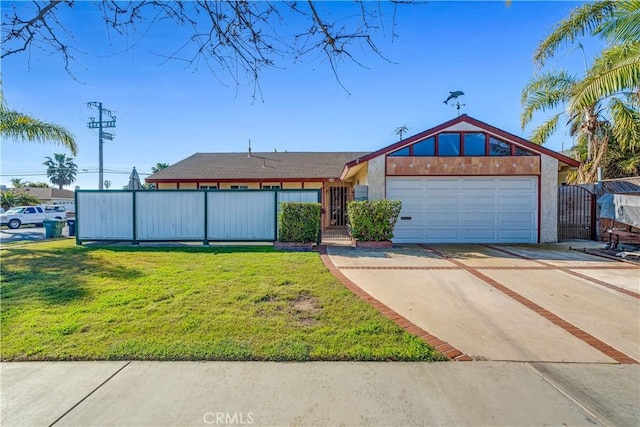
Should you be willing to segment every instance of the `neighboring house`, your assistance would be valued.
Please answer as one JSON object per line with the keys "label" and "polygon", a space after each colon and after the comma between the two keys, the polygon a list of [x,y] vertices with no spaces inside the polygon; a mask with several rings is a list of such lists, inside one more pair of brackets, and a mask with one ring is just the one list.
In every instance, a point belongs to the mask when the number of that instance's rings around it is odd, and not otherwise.
{"label": "neighboring house", "polygon": [[64,189],[52,188],[28,187],[24,187],[17,190],[27,192],[40,200],[41,204],[54,205],[61,205],[65,207],[68,212],[75,212],[75,195],[74,191],[66,190]]}
{"label": "neighboring house", "polygon": [[558,187],[568,171],[579,166],[579,162],[468,116],[463,115],[440,125],[371,153],[198,153],[145,179],[160,188],[258,189],[263,188],[317,188],[322,190],[323,227],[344,226],[346,219],[346,203],[354,198],[354,192],[367,186],[369,199],[399,199],[404,203],[395,231],[395,242],[435,243],[440,242],[473,243],[528,243],[557,241]]}

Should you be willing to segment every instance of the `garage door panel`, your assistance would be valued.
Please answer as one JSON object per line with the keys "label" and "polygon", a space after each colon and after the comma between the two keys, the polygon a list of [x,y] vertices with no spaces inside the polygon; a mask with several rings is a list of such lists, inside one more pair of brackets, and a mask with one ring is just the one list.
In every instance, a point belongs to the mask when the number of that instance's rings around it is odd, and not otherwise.
{"label": "garage door panel", "polygon": [[454,179],[440,179],[438,180],[423,180],[424,184],[424,188],[427,190],[459,190],[459,184],[458,180]]}
{"label": "garage door panel", "polygon": [[496,197],[492,195],[486,196],[464,195],[461,200],[461,204],[462,208],[494,208],[496,204]]}
{"label": "garage door panel", "polygon": [[461,216],[463,224],[489,224],[492,228],[496,221],[496,213],[492,212],[463,212]]}
{"label": "garage door panel", "polygon": [[446,178],[434,177],[409,178],[391,177],[387,179],[387,197],[404,201],[400,216],[406,219],[397,221],[394,241],[410,243],[457,243],[497,243],[501,242],[518,243],[533,243],[537,241],[538,202],[537,177],[504,177],[481,178],[467,177]]}
{"label": "garage door panel", "polygon": [[425,200],[425,205],[428,210],[440,210],[444,209],[457,208],[459,204],[459,196],[449,196],[435,195]]}
{"label": "garage door panel", "polygon": [[535,179],[526,178],[522,179],[513,179],[505,180],[503,179],[498,181],[498,189],[503,190],[521,190],[526,191],[528,190],[535,191],[537,186],[537,182]]}
{"label": "garage door panel", "polygon": [[495,179],[475,179],[473,180],[462,180],[460,184],[460,188],[464,190],[492,190],[496,189],[497,184]]}
{"label": "garage door panel", "polygon": [[498,206],[502,207],[511,208],[523,208],[532,209],[536,207],[537,200],[533,196],[527,195],[498,195]]}

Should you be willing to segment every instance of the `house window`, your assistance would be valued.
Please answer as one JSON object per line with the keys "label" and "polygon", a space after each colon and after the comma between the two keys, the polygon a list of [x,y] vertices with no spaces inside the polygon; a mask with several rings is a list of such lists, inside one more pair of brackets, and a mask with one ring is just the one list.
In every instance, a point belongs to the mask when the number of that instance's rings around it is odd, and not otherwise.
{"label": "house window", "polygon": [[518,156],[532,156],[535,155],[531,152],[522,148],[515,146],[515,155]]}
{"label": "house window", "polygon": [[485,135],[481,133],[464,133],[464,156],[484,156],[486,153]]}
{"label": "house window", "polygon": [[389,154],[389,156],[409,156],[410,154],[409,147],[406,147]]}
{"label": "house window", "polygon": [[280,185],[264,185],[263,184],[262,189],[280,189]]}
{"label": "house window", "polygon": [[511,146],[507,143],[494,138],[490,136],[489,149],[489,156],[511,156]]}
{"label": "house window", "polygon": [[217,185],[208,185],[210,186],[204,185],[200,185],[199,188],[202,189],[206,189],[210,190],[213,189],[217,189]]}
{"label": "house window", "polygon": [[435,156],[435,137],[430,137],[413,145],[413,156]]}
{"label": "house window", "polygon": [[438,156],[460,156],[460,133],[443,133],[438,135]]}
{"label": "house window", "polygon": [[229,187],[232,189],[243,190],[247,190],[248,188],[248,186],[244,185],[239,186],[237,185],[233,185]]}

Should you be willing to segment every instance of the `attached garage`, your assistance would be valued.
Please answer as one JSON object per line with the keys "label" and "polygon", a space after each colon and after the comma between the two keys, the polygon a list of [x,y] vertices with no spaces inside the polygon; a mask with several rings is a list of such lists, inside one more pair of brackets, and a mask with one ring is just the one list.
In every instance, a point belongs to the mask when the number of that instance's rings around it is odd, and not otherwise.
{"label": "attached garage", "polygon": [[535,243],[538,239],[538,177],[506,177],[387,177],[387,198],[402,201],[402,210],[395,229],[395,242],[402,243]]}
{"label": "attached garage", "polygon": [[402,208],[394,233],[394,243],[524,243],[555,242],[558,238],[558,187],[569,171],[579,166],[577,161],[466,115],[461,116],[347,163],[340,179],[355,186],[366,185],[369,199],[393,199],[402,201]]}

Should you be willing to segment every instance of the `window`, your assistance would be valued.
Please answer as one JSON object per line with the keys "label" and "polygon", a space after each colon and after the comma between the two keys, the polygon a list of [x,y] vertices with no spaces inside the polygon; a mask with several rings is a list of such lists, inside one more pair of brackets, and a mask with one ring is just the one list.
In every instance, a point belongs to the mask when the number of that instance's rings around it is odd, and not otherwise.
{"label": "window", "polygon": [[518,156],[532,156],[535,155],[531,152],[517,146],[515,148],[515,155]]}
{"label": "window", "polygon": [[511,156],[511,146],[507,143],[494,138],[490,136],[489,155],[492,156]]}
{"label": "window", "polygon": [[36,209],[32,207],[29,207],[25,209],[24,213],[29,214],[34,214],[36,213]]}
{"label": "window", "polygon": [[413,156],[435,156],[435,137],[431,137],[427,139],[419,142],[413,145]]}
{"label": "window", "polygon": [[438,136],[438,156],[460,156],[460,133],[443,133]]}
{"label": "window", "polygon": [[264,185],[263,184],[262,189],[280,189],[280,185]]}
{"label": "window", "polygon": [[406,147],[389,154],[389,156],[409,156],[410,154],[409,147]]}
{"label": "window", "polygon": [[483,156],[486,154],[485,145],[485,135],[481,133],[464,133],[464,156]]}
{"label": "window", "polygon": [[207,190],[213,189],[217,189],[217,185],[208,185],[210,186],[204,185],[200,185],[199,188],[202,189],[209,189]]}
{"label": "window", "polygon": [[36,209],[38,213],[43,213],[43,212],[42,208],[38,207]]}
{"label": "window", "polygon": [[240,186],[236,185],[233,185],[229,187],[232,189],[245,190],[249,189],[248,188],[248,186],[244,185]]}

